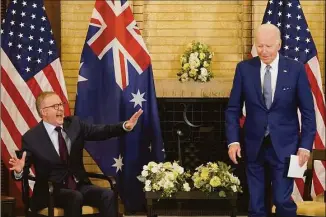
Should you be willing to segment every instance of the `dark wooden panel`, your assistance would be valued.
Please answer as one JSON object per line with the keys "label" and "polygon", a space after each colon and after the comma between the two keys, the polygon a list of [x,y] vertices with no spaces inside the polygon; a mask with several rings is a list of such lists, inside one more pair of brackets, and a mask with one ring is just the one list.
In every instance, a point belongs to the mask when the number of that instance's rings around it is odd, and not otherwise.
{"label": "dark wooden panel", "polygon": [[4,164],[2,160],[1,161],[1,194],[4,195],[8,195],[9,183],[8,184],[9,176],[8,178],[9,174],[8,171]]}
{"label": "dark wooden panel", "polygon": [[7,6],[8,0],[1,0],[1,21],[4,17],[4,16]]}
{"label": "dark wooden panel", "polygon": [[45,0],[44,3],[46,10],[47,15],[49,20],[51,24],[51,26],[57,46],[59,56],[61,56],[61,17],[60,0],[52,1],[54,0]]}

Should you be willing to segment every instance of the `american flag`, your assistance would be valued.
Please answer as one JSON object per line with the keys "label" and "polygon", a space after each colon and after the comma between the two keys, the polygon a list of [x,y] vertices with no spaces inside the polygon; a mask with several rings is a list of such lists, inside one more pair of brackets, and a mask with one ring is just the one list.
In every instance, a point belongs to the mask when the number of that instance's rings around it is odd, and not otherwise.
{"label": "american flag", "polygon": [[[9,167],[8,162],[11,156],[15,156],[15,150],[21,149],[21,136],[28,130],[36,125],[40,120],[35,105],[36,97],[43,91],[54,91],[60,95],[61,99],[65,102],[68,101],[64,78],[53,34],[46,14],[44,5],[42,0],[13,0],[9,5],[1,26],[1,140],[2,158],[7,167]],[[69,115],[69,108],[65,107],[65,114]]]}
{"label": "american flag", "polygon": [[142,183],[136,177],[142,172],[142,167],[150,161],[162,161],[164,157],[164,149],[157,106],[153,75],[150,56],[127,0],[116,1],[106,0],[97,0],[91,17],[89,27],[81,57],[80,69],[78,82],[75,113],[82,119],[90,123],[103,124],[114,124],[128,119],[135,112],[141,108],[144,111],[133,131],[122,137],[99,142],[89,142],[84,146],[98,165],[104,174],[116,176],[120,195],[126,211],[142,211],[145,205],[145,200]]}
{"label": "american flag", "polygon": [[[294,59],[294,60],[302,62],[305,66],[313,95],[315,107],[317,124],[317,132],[313,146],[316,149],[325,149],[325,134],[326,112],[321,76],[320,67],[317,55],[317,50],[308,26],[299,0],[269,0],[265,12],[262,23],[270,23],[275,25],[281,30],[282,44],[280,53],[284,56]],[[313,178],[312,197],[325,191],[325,162],[315,161],[315,171],[313,171]],[[295,201],[302,201],[304,186],[304,179],[296,179],[292,196]],[[258,56],[254,45],[251,54],[253,56]]]}

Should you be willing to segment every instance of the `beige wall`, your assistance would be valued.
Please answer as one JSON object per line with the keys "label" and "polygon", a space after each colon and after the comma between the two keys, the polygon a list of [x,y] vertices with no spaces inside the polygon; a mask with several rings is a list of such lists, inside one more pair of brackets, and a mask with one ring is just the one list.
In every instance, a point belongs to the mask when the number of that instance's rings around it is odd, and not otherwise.
{"label": "beige wall", "polygon": [[[217,96],[228,97],[235,68],[237,62],[245,59],[250,52],[252,43],[252,31],[261,23],[266,6],[267,1],[221,1],[172,1],[154,0],[138,1],[131,2],[136,21],[141,29],[143,36],[151,55],[156,85],[157,96]],[[74,110],[75,97],[80,57],[93,7],[95,1],[85,1],[66,0],[61,2],[61,26],[62,30],[61,39],[62,64],[68,91],[71,109]],[[210,45],[215,54],[212,66],[215,77],[210,83],[204,84],[192,83],[181,84],[177,81],[176,74],[180,67],[179,59],[187,43],[193,40],[199,40]],[[318,50],[324,87],[325,69],[325,2],[321,0],[307,0],[301,2],[307,20]],[[85,152],[85,165],[89,171],[100,172]]]}

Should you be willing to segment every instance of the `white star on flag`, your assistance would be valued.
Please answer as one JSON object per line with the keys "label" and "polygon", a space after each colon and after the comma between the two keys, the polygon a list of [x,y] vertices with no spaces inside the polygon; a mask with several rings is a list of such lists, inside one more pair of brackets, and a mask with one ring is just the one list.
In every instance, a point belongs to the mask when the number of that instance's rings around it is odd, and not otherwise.
{"label": "white star on flag", "polygon": [[[78,82],[81,82],[89,80],[88,79],[80,75],[78,77]],[[79,67],[79,71],[80,70],[84,62],[81,62]]]}
{"label": "white star on flag", "polygon": [[112,167],[116,167],[116,174],[119,170],[122,171],[122,166],[125,164],[122,163],[123,159],[123,156],[122,158],[120,154],[117,160],[117,158],[113,158],[115,162],[112,166]]}
{"label": "white star on flag", "polygon": [[89,79],[86,79],[86,78],[79,75],[78,78],[78,82],[87,81]]}
{"label": "white star on flag", "polygon": [[[88,81],[88,79],[84,77],[79,74],[78,77],[78,83],[81,82]],[[80,70],[84,62],[81,62],[79,67],[79,71]],[[76,94],[78,95],[78,89]]]}
{"label": "white star on flag", "polygon": [[140,93],[139,89],[138,88],[137,94],[131,93],[133,95],[133,99],[130,100],[130,102],[134,102],[134,109],[138,104],[141,108],[142,106],[142,102],[146,101],[147,100],[143,98],[143,97],[145,93],[145,92],[141,94]]}

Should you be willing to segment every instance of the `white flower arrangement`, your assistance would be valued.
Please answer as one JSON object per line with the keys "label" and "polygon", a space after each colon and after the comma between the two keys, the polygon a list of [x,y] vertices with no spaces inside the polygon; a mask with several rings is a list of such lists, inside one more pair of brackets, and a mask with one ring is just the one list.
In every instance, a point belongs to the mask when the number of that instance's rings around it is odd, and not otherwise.
{"label": "white flower arrangement", "polygon": [[194,183],[194,187],[204,192],[210,193],[211,192],[219,192],[219,197],[225,197],[227,192],[242,192],[242,189],[240,185],[240,181],[237,177],[233,175],[231,171],[231,167],[226,164],[222,162],[213,163],[209,161],[206,165],[202,165],[196,168],[194,173],[192,179]]}
{"label": "white flower arrangement", "polygon": [[194,41],[194,42],[187,44],[187,48],[183,54],[180,59],[181,67],[181,71],[176,74],[179,76],[179,81],[184,82],[192,79],[195,81],[205,82],[209,81],[213,76],[211,69],[211,61],[214,55],[214,53],[210,51],[207,45],[203,43]]}
{"label": "white flower arrangement", "polygon": [[161,163],[149,162],[148,165],[144,165],[141,174],[137,178],[145,184],[144,191],[150,192],[162,191],[161,197],[171,197],[173,193],[180,191],[189,191],[191,190],[188,182],[187,181],[191,176],[189,172],[185,172],[183,167],[179,166],[177,162],[172,162],[174,163],[169,162]]}

